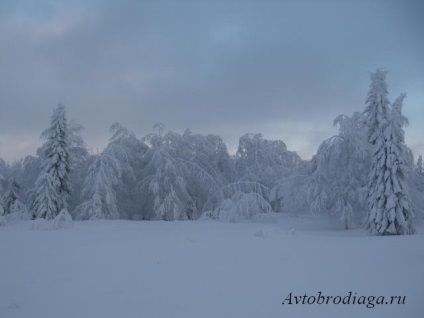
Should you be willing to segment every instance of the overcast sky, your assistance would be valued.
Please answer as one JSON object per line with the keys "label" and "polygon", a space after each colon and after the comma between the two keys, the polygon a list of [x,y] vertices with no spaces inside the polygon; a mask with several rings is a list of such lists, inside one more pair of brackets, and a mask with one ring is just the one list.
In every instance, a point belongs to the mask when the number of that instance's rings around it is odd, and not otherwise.
{"label": "overcast sky", "polygon": [[424,154],[424,2],[419,0],[285,1],[214,0],[146,1],[32,1],[0,0],[0,157],[10,161],[33,153],[41,145],[40,134],[48,126],[51,113],[59,101],[67,106],[68,117],[87,127],[83,134],[89,148],[95,151],[102,149],[110,136],[108,127],[117,121],[141,136],[151,131],[154,124],[160,122],[168,129],[182,132],[189,127],[194,132],[218,134],[223,137],[231,152],[235,151],[239,137],[245,133],[262,133],[265,138],[283,140],[291,150],[297,151],[303,158],[311,158],[322,141],[338,132],[332,125],[333,119],[340,113],[350,114],[362,110],[369,85],[369,72],[379,67],[387,69],[390,99],[394,100],[402,91],[408,94],[403,108],[410,121],[406,134],[407,142],[416,154]]}

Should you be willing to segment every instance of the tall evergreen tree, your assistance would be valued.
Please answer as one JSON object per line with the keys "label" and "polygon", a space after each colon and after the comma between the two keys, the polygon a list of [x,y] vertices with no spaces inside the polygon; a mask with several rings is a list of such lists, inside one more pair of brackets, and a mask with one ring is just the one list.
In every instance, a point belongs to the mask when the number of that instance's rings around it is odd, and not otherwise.
{"label": "tall evergreen tree", "polygon": [[69,180],[70,164],[68,132],[68,128],[65,109],[63,105],[59,104],[52,114],[50,127],[43,132],[41,136],[46,140],[42,147],[41,151],[42,163],[42,172],[36,182],[35,196],[33,203],[33,211],[35,216],[48,219],[54,218],[63,209],[67,207],[67,202],[69,198],[71,189]]}
{"label": "tall evergreen tree", "polygon": [[373,152],[371,169],[368,182],[368,197],[367,201],[368,209],[368,215],[366,221],[366,228],[374,234],[384,234],[388,225],[388,221],[387,214],[385,210],[385,183],[384,176],[386,169],[386,161],[387,153],[385,145],[385,130],[388,124],[389,108],[388,92],[386,81],[386,72],[378,69],[375,73],[371,73],[371,83],[366,102],[366,107],[364,112],[365,118],[365,123],[367,127],[367,140],[373,147]]}
{"label": "tall evergreen tree", "polygon": [[372,234],[381,235],[410,234],[414,231],[411,222],[411,213],[409,201],[407,197],[407,190],[404,186],[404,173],[401,167],[404,163],[405,155],[403,141],[403,131],[401,127],[405,124],[405,119],[400,112],[401,106],[396,105],[402,102],[404,96],[394,104],[393,110],[391,112],[386,81],[386,71],[378,70],[371,74],[371,83],[366,102],[366,108],[364,112],[368,140],[373,147],[372,165],[368,183],[368,216],[366,222],[366,227]]}
{"label": "tall evergreen tree", "polygon": [[366,107],[364,111],[365,119],[365,123],[367,127],[367,141],[373,145],[384,145],[384,130],[388,123],[389,111],[388,91],[386,81],[386,71],[378,69],[375,73],[371,73],[371,83],[366,102]]}

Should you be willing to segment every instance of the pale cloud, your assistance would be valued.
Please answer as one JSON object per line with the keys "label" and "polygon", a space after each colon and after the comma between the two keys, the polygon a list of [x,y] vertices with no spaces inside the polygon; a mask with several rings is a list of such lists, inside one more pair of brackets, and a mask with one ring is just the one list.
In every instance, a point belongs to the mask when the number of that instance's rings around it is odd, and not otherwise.
{"label": "pale cloud", "polygon": [[7,30],[7,33],[2,34],[10,34],[11,37],[18,37],[22,35],[29,38],[28,40],[36,42],[53,40],[58,37],[64,36],[80,25],[83,20],[87,18],[87,12],[82,10],[78,11],[73,11],[53,16],[47,19],[41,21],[33,19],[26,15],[16,15],[5,18],[0,22],[3,29]]}
{"label": "pale cloud", "polygon": [[369,72],[384,66],[390,71],[388,80],[391,99],[405,90],[408,95],[404,109],[412,124],[407,129],[407,140],[416,152],[421,150],[424,97],[422,91],[424,80],[423,6],[420,1],[283,1],[123,1],[5,1],[0,2],[0,138],[0,156],[9,160],[34,152],[41,142],[38,137],[47,125],[53,108],[60,102],[67,105],[68,116],[87,127],[83,134],[90,148],[97,150],[107,143],[109,126],[117,120],[140,136],[150,131],[155,122],[164,122],[168,128],[181,132],[189,126],[195,132],[220,134],[235,152],[239,136],[249,132],[262,132],[266,138],[282,139],[289,147],[309,159],[322,141],[338,131],[332,127],[333,118],[342,113],[349,114],[363,109],[369,82]]}

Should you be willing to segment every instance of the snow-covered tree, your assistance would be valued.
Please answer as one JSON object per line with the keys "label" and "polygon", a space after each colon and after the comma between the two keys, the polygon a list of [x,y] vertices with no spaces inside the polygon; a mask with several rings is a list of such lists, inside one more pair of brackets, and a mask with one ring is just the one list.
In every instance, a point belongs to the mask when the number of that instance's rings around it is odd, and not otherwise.
{"label": "snow-covered tree", "polygon": [[82,196],[81,192],[83,187],[84,181],[87,173],[89,154],[84,141],[80,134],[84,127],[73,120],[70,120],[68,127],[69,156],[69,160],[70,170],[69,179],[71,186],[71,194],[68,203],[68,210],[71,211],[78,205],[80,204],[81,196]]}
{"label": "snow-covered tree", "polygon": [[21,216],[21,218],[26,218],[30,219],[31,217],[31,216],[28,211],[26,205],[22,203],[18,198],[12,205],[10,211],[11,214],[20,214]]}
{"label": "snow-covered tree", "polygon": [[177,142],[176,145],[172,147],[177,157],[191,162],[196,164],[203,169],[209,174],[219,183],[223,185],[229,182],[235,181],[235,168],[227,149],[227,148],[221,137],[210,134],[208,135],[196,134],[187,129]]}
{"label": "snow-covered tree", "polygon": [[14,204],[18,199],[21,188],[15,180],[13,177],[4,195],[3,196],[3,204],[4,212],[2,212],[6,215],[12,213],[12,207]]}
{"label": "snow-covered tree", "polygon": [[[42,137],[46,140],[41,150],[41,161],[42,172],[36,181],[34,195],[35,193],[34,201],[32,206],[35,217],[54,218],[63,209],[67,207],[67,203],[70,196],[70,192],[71,188],[69,180],[70,165],[69,146],[68,137],[69,133],[64,105],[59,104],[52,114],[50,127],[42,133]],[[39,202],[49,202],[49,204],[42,204]],[[51,192],[47,195],[47,189]],[[46,209],[52,209],[47,211]],[[41,189],[36,188],[41,187]]]}
{"label": "snow-covered tree", "polygon": [[417,161],[416,170],[418,174],[423,175],[424,175],[423,162],[422,155],[420,155]]}
{"label": "snow-covered tree", "polygon": [[385,131],[388,124],[389,116],[389,106],[388,93],[386,81],[386,72],[378,69],[375,73],[371,73],[371,83],[366,102],[366,107],[364,113],[367,130],[367,140],[373,147],[372,164],[368,184],[368,195],[367,199],[368,209],[368,216],[366,222],[366,227],[374,234],[385,234],[388,226],[388,219],[387,212],[385,208],[385,180],[384,176],[387,169],[386,165],[387,155],[385,136]]}
{"label": "snow-covered tree", "polygon": [[119,212],[121,218],[142,219],[142,213],[140,207],[144,204],[138,190],[138,177],[140,177],[145,166],[145,155],[148,149],[147,145],[142,141],[138,139],[134,133],[118,123],[114,123],[110,129],[112,136],[109,141],[108,148],[112,150],[116,155],[121,158],[122,173],[114,187],[117,199],[116,201]]}
{"label": "snow-covered tree", "polygon": [[295,152],[288,151],[286,146],[283,141],[277,140],[268,140],[263,138],[261,134],[245,134],[240,138],[236,158],[236,166],[239,177],[238,180],[249,181],[254,181],[259,182],[269,187],[273,187],[280,178],[286,175],[300,164],[302,160]]}
{"label": "snow-covered tree", "polygon": [[386,71],[378,70],[371,74],[371,83],[366,102],[366,108],[364,113],[367,130],[367,138],[373,149],[372,163],[368,184],[368,216],[366,222],[366,227],[372,234],[381,235],[412,234],[414,231],[412,223],[413,211],[409,200],[405,177],[404,165],[406,161],[402,127],[405,123],[405,119],[401,113],[401,106],[404,96],[400,97],[394,104],[392,110],[389,103],[386,79]]}
{"label": "snow-covered tree", "polygon": [[249,219],[253,219],[259,217],[264,214],[273,212],[269,197],[270,195],[270,189],[266,186],[257,182],[245,181],[238,181],[226,185],[213,194],[208,200],[202,210],[202,217],[205,217],[230,222],[237,222]]}
{"label": "snow-covered tree", "polygon": [[37,156],[38,157],[27,155],[21,162],[20,169],[13,176],[18,180],[21,187],[20,200],[28,206],[31,206],[34,196],[34,186],[37,179],[41,172],[41,158]]}
{"label": "snow-covered tree", "polygon": [[410,171],[409,178],[409,186],[411,198],[416,216],[418,218],[424,219],[424,173],[422,163],[422,156],[420,155],[416,164],[416,168]]}
{"label": "snow-covered tree", "polygon": [[406,95],[404,93],[396,99],[392,106],[389,124],[386,129],[385,135],[387,148],[387,162],[386,160],[387,170],[385,173],[385,194],[387,198],[386,205],[387,214],[389,222],[385,231],[392,234],[414,234],[413,218],[414,216],[413,207],[410,199],[409,188],[407,182],[407,173],[408,153],[404,141],[404,132],[403,128],[408,122],[407,118],[402,113],[402,109],[403,101]]}
{"label": "snow-covered tree", "polygon": [[[390,132],[391,136],[386,136],[386,139],[391,138],[394,143],[398,149],[399,156],[401,156],[404,164],[406,164],[409,160],[408,148],[405,144],[405,139],[403,127],[409,124],[408,119],[404,116],[402,112],[403,102],[406,97],[406,93],[402,93],[393,103],[391,108],[388,128],[390,128]],[[411,165],[413,165],[413,161]]]}
{"label": "snow-covered tree", "polygon": [[34,200],[32,204],[32,209],[34,212],[34,217],[38,218],[42,218],[46,220],[51,220],[55,218],[58,213],[57,208],[61,203],[57,194],[57,187],[51,175],[47,172],[43,171],[36,181],[34,191]]}
{"label": "snow-covered tree", "polygon": [[218,219],[225,222],[237,223],[242,221],[254,219],[264,214],[271,213],[273,212],[272,208],[268,201],[262,196],[256,193],[252,193],[236,192],[231,198],[225,199],[221,201],[219,206],[215,210],[211,212],[206,212],[204,216],[207,216],[214,219]]}
{"label": "snow-covered tree", "polygon": [[[147,164],[143,173],[144,178],[140,181],[140,188],[146,203],[145,208],[152,208],[157,218],[165,220],[178,220],[193,219],[197,218],[197,209],[195,203],[189,193],[187,188],[187,184],[179,168],[179,163],[177,159],[172,156],[172,141],[179,137],[175,133],[169,132],[164,136],[155,133],[147,135],[144,139],[152,146],[146,154]],[[144,215],[149,213],[147,210]]]}
{"label": "snow-covered tree", "polygon": [[208,135],[196,134],[187,129],[182,135],[176,134],[172,134],[172,139],[170,147],[170,154],[175,160],[179,173],[184,179],[187,185],[187,191],[193,199],[198,210],[201,210],[209,197],[215,192],[228,183],[235,180],[236,174],[234,164],[221,137],[210,134]]}
{"label": "snow-covered tree", "polygon": [[[73,120],[70,120],[67,125],[68,158],[69,164],[69,176],[68,174],[70,196],[67,202],[69,210],[73,210],[80,202],[81,196],[81,192],[86,174],[87,166],[87,161],[89,157],[89,154],[84,141],[80,134],[84,127],[80,124]],[[39,169],[42,164],[47,144],[46,142],[44,145],[37,150],[38,158],[28,156],[23,163],[25,170],[29,170],[30,174],[33,174],[38,165]],[[23,179],[29,179],[26,175],[22,175]],[[37,176],[40,174],[38,171]],[[32,184],[36,181],[34,180]]]}
{"label": "snow-covered tree", "polygon": [[84,220],[101,219],[118,219],[120,215],[118,211],[116,199],[116,194],[114,187],[118,182],[122,174],[123,168],[123,163],[126,159],[121,157],[110,148],[106,148],[102,154],[96,156],[89,168],[82,193],[86,200],[76,208],[74,213],[76,219]]}
{"label": "snow-covered tree", "polygon": [[94,157],[89,167],[82,191],[84,202],[77,207],[74,212],[75,218],[84,220],[91,219],[117,219],[123,217],[128,218],[130,212],[125,211],[134,206],[135,197],[131,195],[136,189],[133,166],[137,164],[138,154],[144,151],[146,146],[136,138],[134,134],[118,123],[114,123],[111,127],[112,136],[108,145],[102,153]]}
{"label": "snow-covered tree", "polygon": [[362,118],[359,113],[355,113],[352,117],[341,115],[334,120],[334,125],[339,125],[339,134],[323,142],[319,148],[311,163],[312,174],[306,197],[312,213],[320,215],[325,215],[330,217],[346,229],[351,228],[360,224],[364,216],[363,212],[366,206],[364,193],[367,182],[367,176],[370,166],[370,148],[365,138],[362,127]]}
{"label": "snow-covered tree", "polygon": [[274,211],[281,212],[293,215],[303,215],[311,213],[309,203],[307,199],[308,197],[309,186],[311,182],[311,175],[306,171],[298,171],[291,175],[281,178],[272,189],[270,196],[270,200],[273,205]]}
{"label": "snow-covered tree", "polygon": [[78,169],[78,167],[86,161],[89,155],[86,145],[83,139],[80,134],[81,134],[82,129],[83,131],[85,127],[73,120],[69,121],[68,130],[69,162],[71,171]]}
{"label": "snow-covered tree", "polygon": [[388,123],[389,118],[390,104],[388,97],[388,91],[386,81],[386,76],[387,72],[379,69],[375,72],[370,74],[371,78],[370,90],[369,90],[366,101],[366,107],[363,113],[364,115],[364,121],[367,128],[366,135],[368,142],[373,145],[377,145],[381,147],[384,145],[384,131]]}

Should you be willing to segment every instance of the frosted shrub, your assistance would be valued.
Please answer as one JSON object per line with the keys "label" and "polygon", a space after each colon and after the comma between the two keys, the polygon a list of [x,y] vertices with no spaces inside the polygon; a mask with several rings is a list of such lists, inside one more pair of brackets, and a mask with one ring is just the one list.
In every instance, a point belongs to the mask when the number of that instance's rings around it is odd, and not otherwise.
{"label": "frosted shrub", "polygon": [[251,220],[255,218],[259,215],[272,212],[272,209],[268,202],[261,196],[256,193],[246,193],[238,192],[231,198],[223,200],[219,206],[212,212],[209,212],[204,215],[214,219],[218,219],[225,222],[233,222],[231,223],[239,222],[247,220]]}
{"label": "frosted shrub", "polygon": [[68,209],[62,209],[61,211],[56,217],[53,221],[54,221],[56,229],[57,228],[72,228],[73,226],[73,221],[71,216],[67,210]]}
{"label": "frosted shrub", "polygon": [[66,209],[62,209],[60,213],[52,220],[47,220],[42,218],[38,218],[33,222],[32,227],[33,230],[51,230],[71,228],[73,227],[73,221],[71,216],[67,210]]}
{"label": "frosted shrub", "polygon": [[31,219],[31,215],[25,205],[18,200],[16,200],[12,205],[10,209],[10,213],[4,216],[5,220],[10,224],[19,222],[23,220],[29,220]]}

